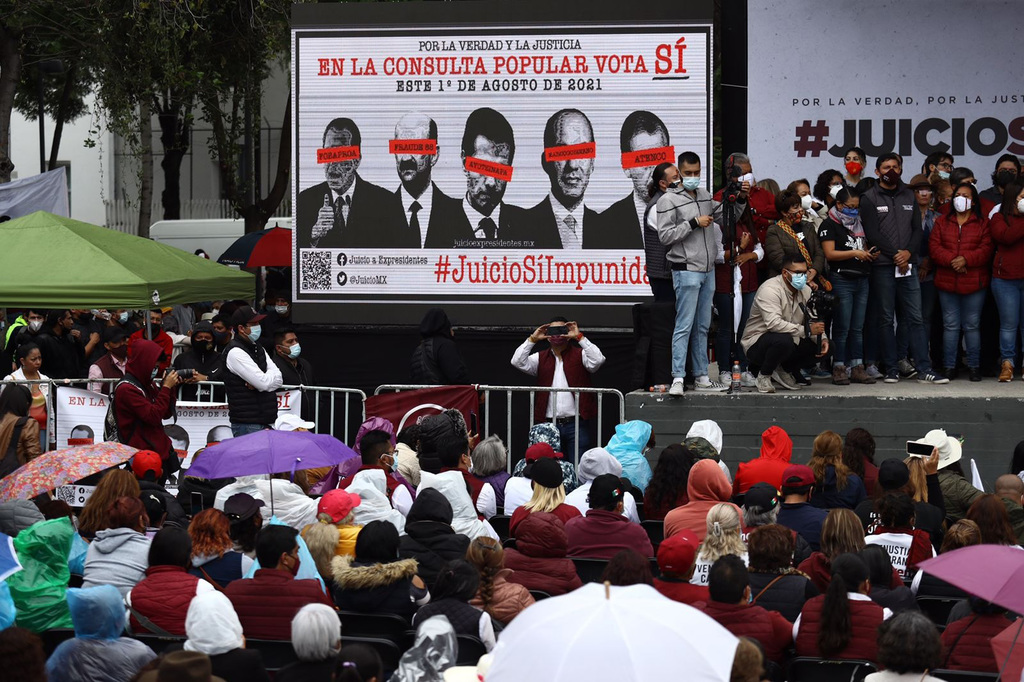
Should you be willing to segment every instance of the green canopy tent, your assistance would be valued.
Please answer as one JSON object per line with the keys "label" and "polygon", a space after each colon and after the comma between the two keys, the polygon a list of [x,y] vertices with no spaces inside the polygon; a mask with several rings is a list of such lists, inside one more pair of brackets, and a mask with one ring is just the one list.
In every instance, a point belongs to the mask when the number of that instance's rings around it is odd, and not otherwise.
{"label": "green canopy tent", "polygon": [[40,211],[0,224],[0,308],[34,306],[45,308],[118,308],[137,309],[188,303],[213,299],[251,299],[254,293],[254,276],[160,243],[76,220]]}

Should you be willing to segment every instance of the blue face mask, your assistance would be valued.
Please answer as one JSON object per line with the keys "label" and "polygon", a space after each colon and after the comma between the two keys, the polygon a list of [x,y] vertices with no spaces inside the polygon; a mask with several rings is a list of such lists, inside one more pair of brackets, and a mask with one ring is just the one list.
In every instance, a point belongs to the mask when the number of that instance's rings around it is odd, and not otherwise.
{"label": "blue face mask", "polygon": [[801,290],[805,288],[807,284],[807,273],[791,273],[790,283],[795,290]]}
{"label": "blue face mask", "polygon": [[859,209],[845,207],[841,209],[841,213],[849,217],[855,217],[859,215]]}
{"label": "blue face mask", "polygon": [[939,170],[938,173],[939,177],[944,180],[948,180],[950,176],[950,172]]}
{"label": "blue face mask", "polygon": [[691,191],[695,190],[699,188],[701,183],[701,178],[697,177],[684,177],[682,181],[683,186],[686,190]]}
{"label": "blue face mask", "polygon": [[250,327],[249,338],[254,343],[258,341],[261,335],[261,325],[254,325]]}
{"label": "blue face mask", "polygon": [[289,356],[294,359],[299,357],[301,352],[301,347],[299,343],[297,343],[290,347]]}
{"label": "blue face mask", "polygon": [[129,316],[128,312],[122,312],[119,316],[119,320],[121,324],[123,324],[127,322],[129,318]]}

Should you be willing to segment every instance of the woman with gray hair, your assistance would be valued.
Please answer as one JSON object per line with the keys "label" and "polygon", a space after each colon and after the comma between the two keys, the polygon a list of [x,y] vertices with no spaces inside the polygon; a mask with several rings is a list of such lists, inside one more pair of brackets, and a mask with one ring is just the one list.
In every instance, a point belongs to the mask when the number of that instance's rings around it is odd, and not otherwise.
{"label": "woman with gray hair", "polygon": [[498,436],[492,435],[479,443],[472,451],[471,458],[473,469],[473,474],[482,481],[491,485],[495,493],[497,508],[503,509],[505,504],[505,486],[511,476],[507,471],[507,451],[505,445]]}
{"label": "woman with gray hair", "polygon": [[292,620],[291,633],[292,645],[299,660],[280,669],[275,677],[275,682],[331,682],[338,654],[341,648],[341,622],[335,610],[323,604],[308,604],[298,611]]}
{"label": "woman with gray hair", "polygon": [[941,682],[940,679],[926,673],[942,666],[942,644],[936,627],[927,617],[918,611],[904,611],[883,622],[878,629],[878,661],[885,667],[884,671],[873,673],[864,678],[866,682]]}
{"label": "woman with gray hair", "polygon": [[[781,500],[778,492],[770,483],[760,482],[751,487],[744,496],[743,509],[743,521],[744,525],[743,538],[746,542],[749,533],[755,528],[777,523],[777,519],[781,506]],[[809,558],[812,553],[812,548],[802,535],[795,533],[795,544],[792,563],[794,567]]]}

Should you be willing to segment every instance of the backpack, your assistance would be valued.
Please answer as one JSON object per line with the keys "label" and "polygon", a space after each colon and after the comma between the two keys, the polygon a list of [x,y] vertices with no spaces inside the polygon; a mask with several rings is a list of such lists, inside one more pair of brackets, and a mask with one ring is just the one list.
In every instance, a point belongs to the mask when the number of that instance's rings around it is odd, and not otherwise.
{"label": "backpack", "polygon": [[124,378],[113,386],[108,397],[108,406],[104,421],[104,440],[117,442],[127,444],[133,434],[122,434],[117,421],[115,409],[115,397],[117,390],[121,385],[126,383],[134,386],[145,394],[145,389],[138,380],[126,373]]}
{"label": "backpack", "polygon": [[20,417],[16,422],[11,437],[6,454],[0,462],[0,478],[5,477],[18,469],[21,465],[17,456],[17,448],[23,428],[30,417]]}

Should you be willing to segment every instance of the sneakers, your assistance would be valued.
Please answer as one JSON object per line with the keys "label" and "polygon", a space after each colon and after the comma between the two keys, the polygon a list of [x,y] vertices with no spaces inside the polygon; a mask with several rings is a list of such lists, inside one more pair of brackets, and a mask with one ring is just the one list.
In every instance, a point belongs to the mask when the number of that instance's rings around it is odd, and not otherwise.
{"label": "sneakers", "polygon": [[907,358],[898,360],[897,367],[901,378],[905,379],[914,378],[917,374],[917,370]]}
{"label": "sneakers", "polygon": [[983,377],[980,368],[974,367],[969,369],[969,382],[981,382]]}
{"label": "sneakers", "polygon": [[845,367],[841,365],[837,365],[833,367],[832,375],[832,383],[835,385],[839,385],[843,386],[848,385],[852,382],[847,376]]}
{"label": "sneakers", "polygon": [[865,372],[868,377],[875,380],[882,379],[883,377],[882,373],[880,372],[875,364],[870,364],[865,367]]}
{"label": "sneakers", "polygon": [[949,378],[930,371],[918,375],[917,379],[918,383],[927,384],[933,384],[937,385],[949,383]]}
{"label": "sneakers", "polygon": [[876,380],[869,375],[863,365],[859,365],[852,368],[850,372],[850,380],[852,383],[865,384],[875,384]]}
{"label": "sneakers", "polygon": [[684,380],[676,377],[673,381],[668,391],[669,395],[679,397],[684,395]]}
{"label": "sneakers", "polygon": [[729,390],[729,385],[724,385],[721,383],[712,381],[707,375],[701,377],[697,377],[695,381],[695,390],[699,392],[723,392]]}
{"label": "sneakers", "polygon": [[772,382],[772,377],[765,375],[758,375],[755,380],[757,389],[759,393],[775,393],[775,388]]}
{"label": "sneakers", "polygon": [[731,386],[732,376],[731,372],[722,371],[720,374],[719,383],[724,384],[722,385]]}
{"label": "sneakers", "polygon": [[890,368],[886,373],[884,379],[884,383],[891,384],[898,383],[900,379],[899,372],[897,368]]}
{"label": "sneakers", "polygon": [[748,371],[744,371],[741,376],[741,386],[745,388],[754,388],[758,387],[758,385],[755,376]]}
{"label": "sneakers", "polygon": [[1001,365],[1001,370],[997,380],[1000,382],[1012,382],[1013,378],[1013,363],[1008,360],[1004,360]]}
{"label": "sneakers", "polygon": [[945,369],[944,374],[945,378],[951,381],[956,380],[959,374],[958,369],[954,368],[950,369]]}
{"label": "sneakers", "polygon": [[800,388],[795,378],[789,373],[780,367],[775,370],[771,376],[771,379],[788,390],[795,391]]}
{"label": "sneakers", "polygon": [[808,371],[809,378],[814,379],[835,379],[835,374],[818,365],[816,365]]}

